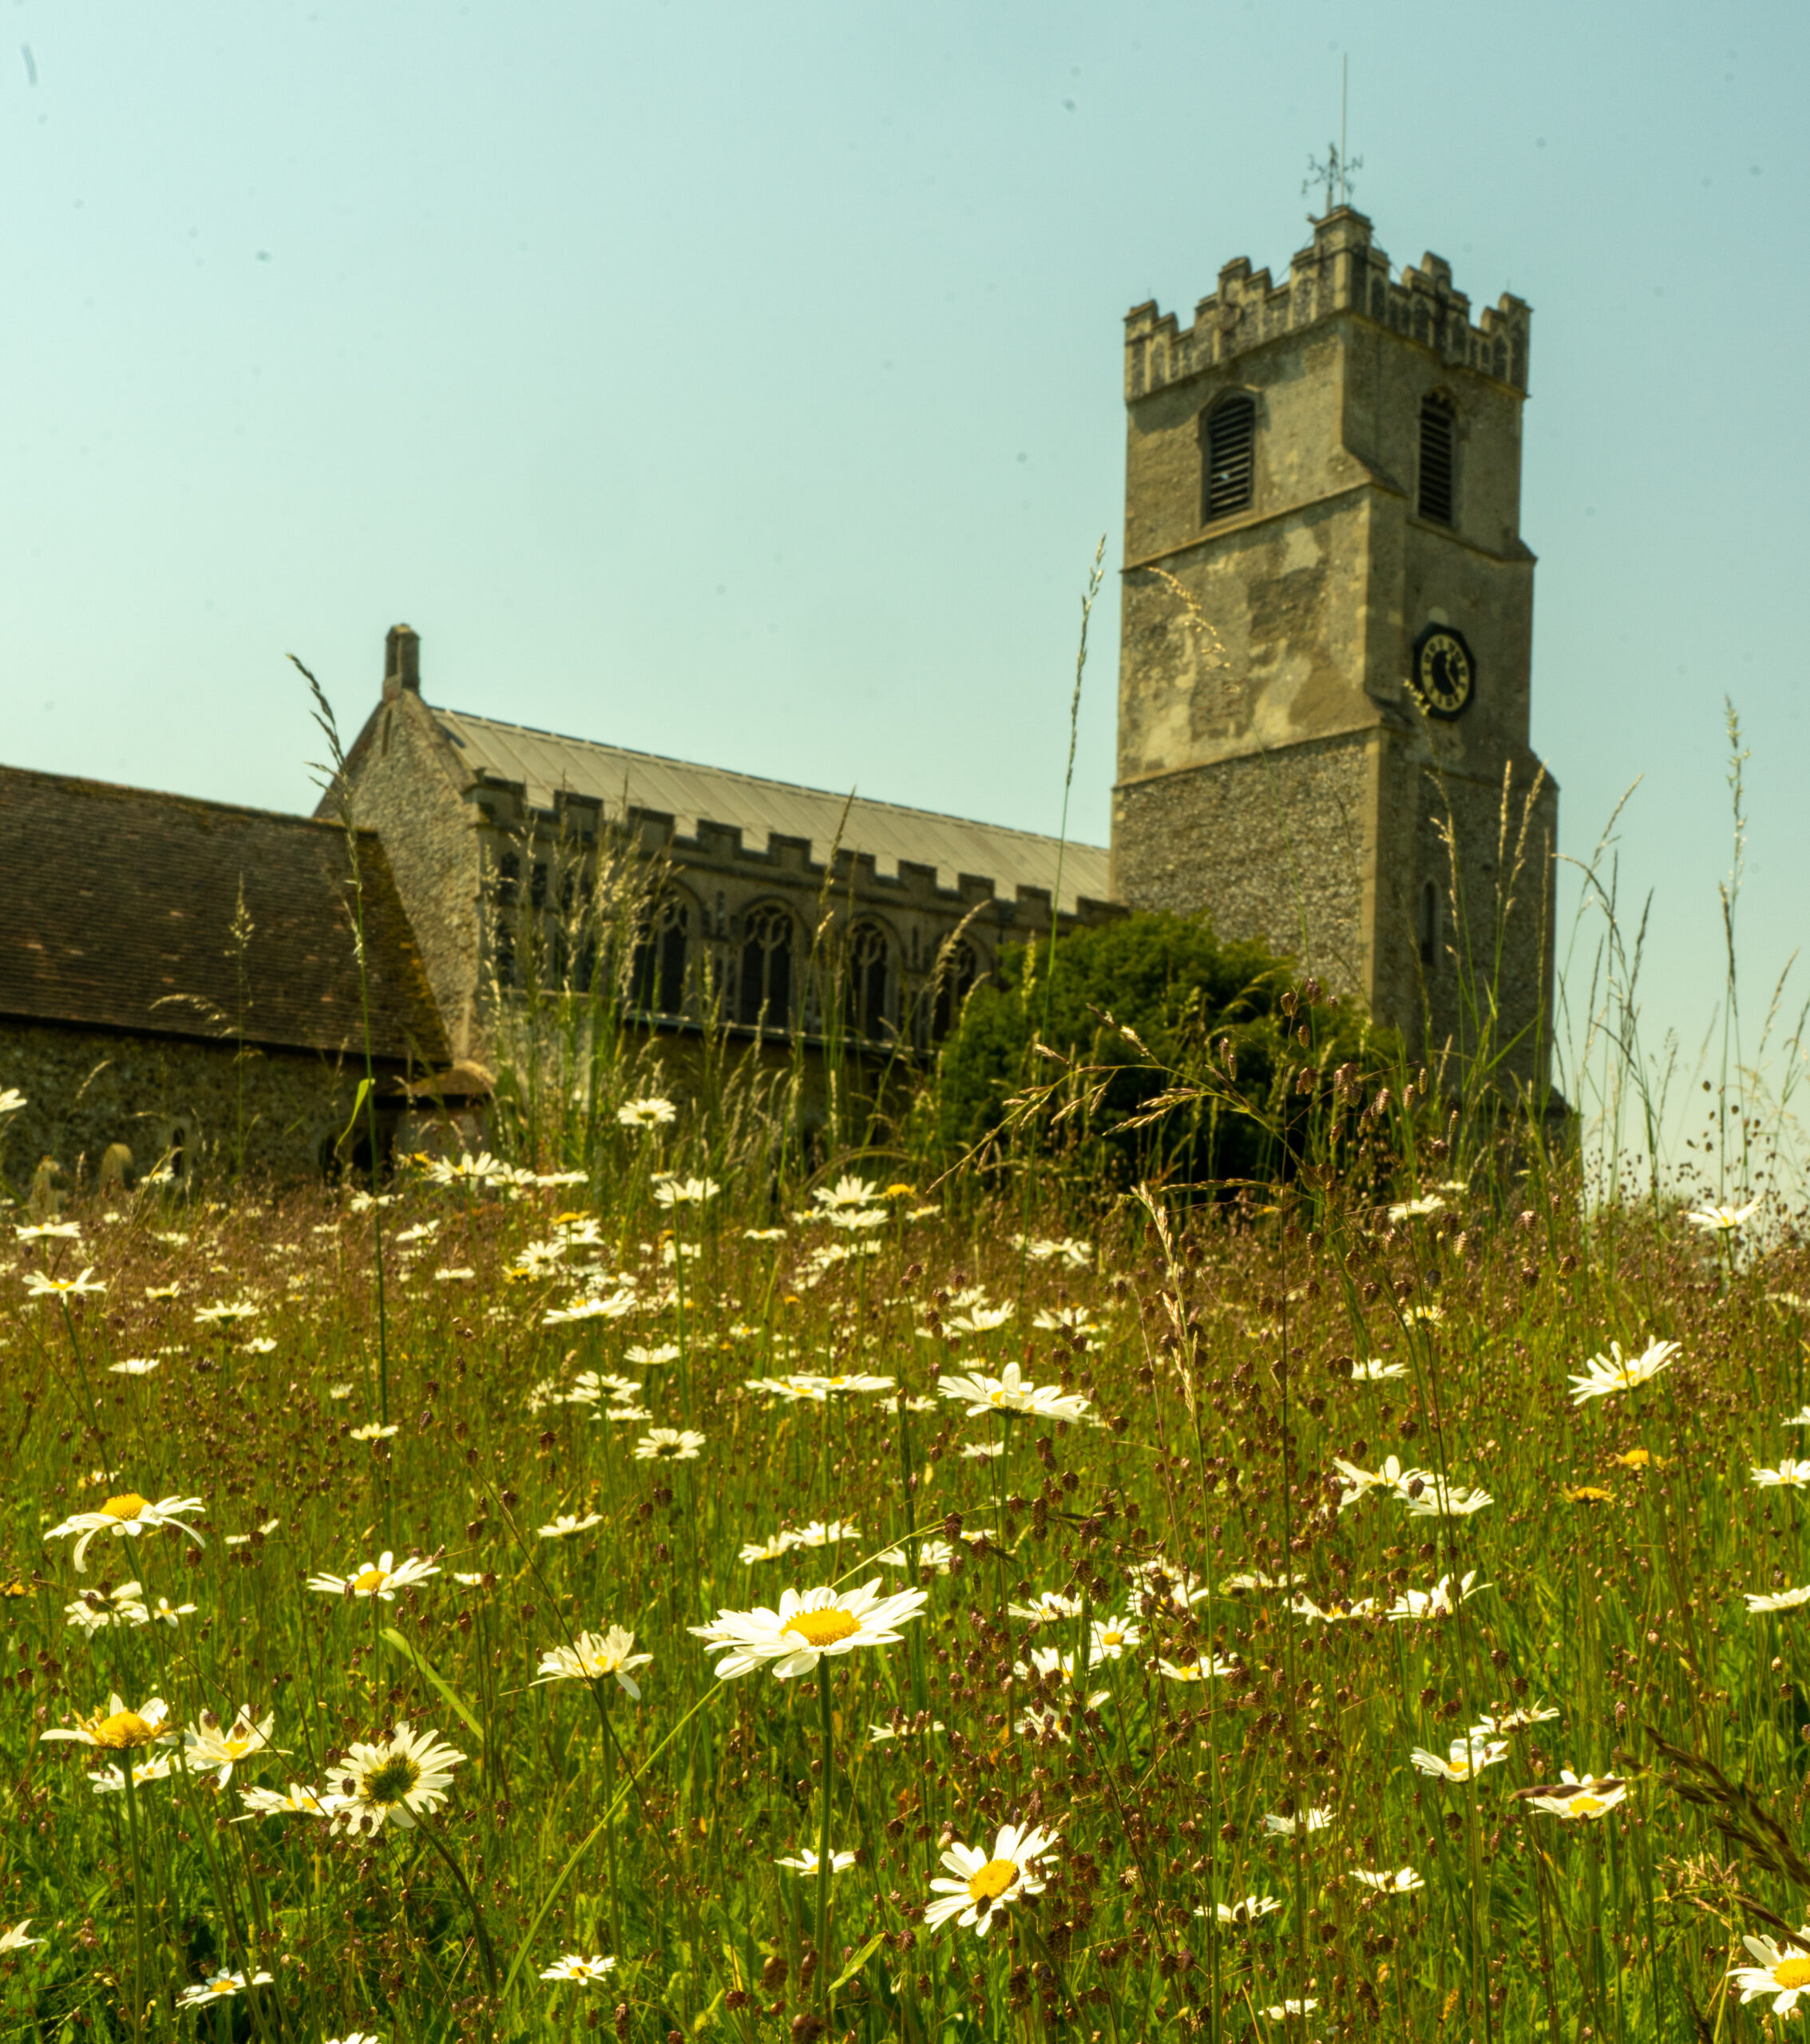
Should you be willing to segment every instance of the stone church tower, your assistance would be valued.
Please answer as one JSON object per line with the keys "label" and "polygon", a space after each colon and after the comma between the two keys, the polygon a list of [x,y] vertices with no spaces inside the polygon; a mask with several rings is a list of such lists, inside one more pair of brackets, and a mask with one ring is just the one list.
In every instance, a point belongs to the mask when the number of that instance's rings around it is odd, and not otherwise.
{"label": "stone church tower", "polygon": [[1186,329],[1149,303],[1127,315],[1126,368],[1128,443],[1118,766],[1112,829],[1113,894],[1131,907],[1205,913],[1222,936],[1259,936],[1404,1033],[1413,1058],[1481,1057],[1502,1077],[1543,1086],[1548,1066],[1557,791],[1528,747],[1533,556],[1519,537],[1521,411],[1527,386],[1530,307],[1507,294],[1476,319],[1438,256],[1394,276],[1363,215],[1341,207],[1320,220],[1281,286],[1242,258],[1226,265]]}

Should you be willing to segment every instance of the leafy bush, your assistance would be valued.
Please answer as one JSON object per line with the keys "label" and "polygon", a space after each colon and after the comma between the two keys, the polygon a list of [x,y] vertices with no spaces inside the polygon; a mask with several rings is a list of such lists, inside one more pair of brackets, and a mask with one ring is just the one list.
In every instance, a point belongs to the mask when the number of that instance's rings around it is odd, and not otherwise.
{"label": "leafy bush", "polygon": [[[1040,1042],[1076,1066],[1064,1092],[1083,1104],[1065,1117],[1052,1111],[1022,1123],[1038,1151],[1063,1154],[1080,1167],[1122,1185],[1137,1175],[1201,1180],[1265,1175],[1297,1151],[1289,1123],[1288,1086],[1304,1064],[1326,1070],[1353,1059],[1374,1063],[1392,1049],[1354,1009],[1324,999],[1291,1015],[1284,1003],[1295,985],[1292,962],[1254,941],[1222,941],[1203,919],[1157,913],[1135,914],[1063,937],[1050,976],[1048,948],[1032,942],[1004,951],[997,977],[976,989],[941,1056],[928,1105],[937,1145],[950,1159],[1004,1130],[1012,1099],[1062,1074],[1033,1048]],[[1211,1096],[1189,1100],[1147,1126],[1132,1127],[1167,1091],[1204,1084]],[[1221,1046],[1229,1040],[1233,1058],[1228,1068]]]}

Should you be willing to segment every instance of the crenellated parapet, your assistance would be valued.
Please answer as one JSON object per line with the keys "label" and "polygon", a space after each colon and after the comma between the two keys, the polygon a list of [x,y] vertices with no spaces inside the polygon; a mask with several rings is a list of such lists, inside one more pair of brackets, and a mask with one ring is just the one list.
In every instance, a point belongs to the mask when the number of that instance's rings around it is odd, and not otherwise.
{"label": "crenellated parapet", "polygon": [[1313,244],[1294,256],[1287,282],[1277,286],[1267,269],[1253,271],[1247,258],[1238,258],[1221,269],[1217,291],[1198,303],[1190,328],[1150,301],[1131,310],[1126,321],[1126,395],[1131,402],[1222,366],[1272,340],[1342,314],[1357,315],[1433,350],[1443,361],[1475,371],[1524,394],[1527,386],[1531,307],[1507,292],[1472,322],[1468,295],[1453,288],[1449,263],[1434,254],[1393,277],[1387,255],[1373,244],[1369,220],[1345,207],[1316,223]]}

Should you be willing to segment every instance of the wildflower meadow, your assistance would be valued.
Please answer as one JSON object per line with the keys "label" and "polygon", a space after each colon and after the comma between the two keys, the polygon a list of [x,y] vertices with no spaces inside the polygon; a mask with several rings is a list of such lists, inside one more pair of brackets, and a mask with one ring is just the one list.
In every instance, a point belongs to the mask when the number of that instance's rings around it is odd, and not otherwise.
{"label": "wildflower meadow", "polygon": [[1473,1190],[1436,1099],[1380,1099],[1345,1078],[1345,1119],[1372,1167],[1193,1193],[1142,1184],[1055,1210],[1037,1175],[928,1188],[846,1161],[790,1182],[736,1182],[658,1095],[618,1109],[624,1164],[606,1178],[474,1155],[404,1167],[383,1190],[100,1194],[56,1218],[9,1217],[0,1336],[6,1447],[0,2034],[38,2038],[1740,2038],[1792,2011],[1810,1980],[1810,1870],[1800,1844],[1810,1721],[1804,1649],[1804,1259],[1776,1209],[1584,1202],[1566,1163],[1526,1150]]}

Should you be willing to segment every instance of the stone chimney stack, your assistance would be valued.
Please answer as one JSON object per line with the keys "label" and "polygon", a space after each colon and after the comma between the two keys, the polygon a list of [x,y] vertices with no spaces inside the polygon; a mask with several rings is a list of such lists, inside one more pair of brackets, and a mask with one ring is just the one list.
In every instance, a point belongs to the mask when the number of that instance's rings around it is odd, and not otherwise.
{"label": "stone chimney stack", "polygon": [[407,624],[402,624],[392,628],[387,634],[386,645],[386,665],[382,699],[392,702],[403,691],[420,695],[420,636]]}

